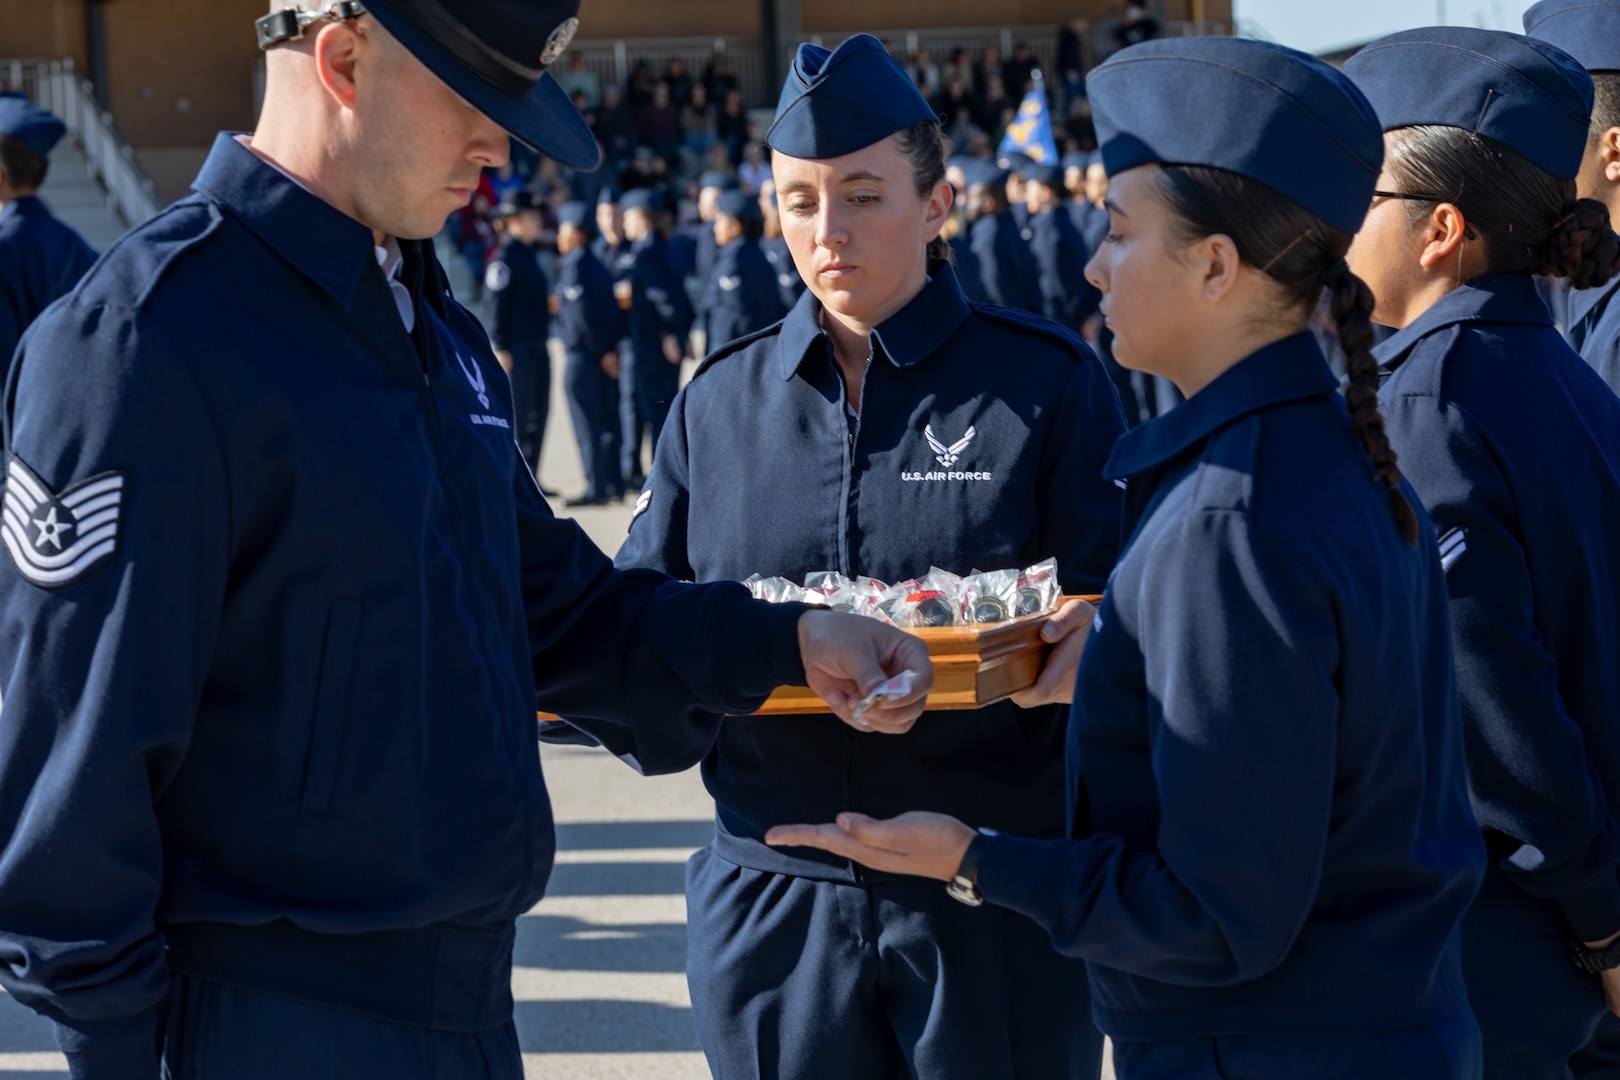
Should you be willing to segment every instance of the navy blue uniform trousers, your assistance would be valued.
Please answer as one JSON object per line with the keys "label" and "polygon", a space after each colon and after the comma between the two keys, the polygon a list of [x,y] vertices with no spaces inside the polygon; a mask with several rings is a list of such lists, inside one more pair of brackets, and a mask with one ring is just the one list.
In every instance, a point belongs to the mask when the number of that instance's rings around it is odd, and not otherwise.
{"label": "navy blue uniform trousers", "polygon": [[[1227,1037],[1179,1042],[1116,1044],[1114,1051],[1116,1080],[1477,1080],[1481,1075],[1480,1028],[1465,1007],[1426,1027],[1374,1035],[1315,1037]],[[1524,1080],[1549,1074],[1515,1073]]]}
{"label": "navy blue uniform trousers", "polygon": [[551,361],[546,342],[542,339],[537,345],[513,349],[513,369],[510,375],[517,442],[530,468],[538,475],[543,438],[548,419],[551,390]]}
{"label": "navy blue uniform trousers", "polygon": [[490,1031],[474,1033],[436,1031],[396,1024],[262,994],[177,973],[172,976],[163,1031],[163,1080],[328,1080],[522,1080],[524,1072],[514,1024],[510,1021]]}
{"label": "navy blue uniform trousers", "polygon": [[1103,1039],[1093,1025],[1072,1023],[1076,1010],[1089,1011],[1089,986],[1083,962],[1056,954],[1045,931],[1023,915],[991,905],[970,908],[948,897],[941,883],[913,878],[850,885],[742,868],[704,848],[687,863],[688,976],[699,1038],[716,1080],[955,1080],[1097,1080]]}
{"label": "navy blue uniform trousers", "polygon": [[1462,922],[1464,969],[1472,1005],[1484,1035],[1486,1080],[1567,1080],[1571,1077],[1613,1080],[1620,1075],[1611,1052],[1599,1046],[1583,1054],[1608,1015],[1599,978],[1577,970],[1568,957],[1569,925],[1556,902],[1530,897],[1493,868],[1489,870],[1478,898]]}
{"label": "navy blue uniform trousers", "polygon": [[624,440],[621,449],[622,472],[628,483],[644,475],[641,450],[644,432],[650,430],[650,444],[654,451],[678,388],[681,367],[666,360],[660,340],[631,338],[621,343],[620,412]]}
{"label": "navy blue uniform trousers", "polygon": [[603,370],[600,358],[572,350],[567,356],[564,378],[576,438],[587,483],[586,498],[616,498],[624,489],[620,457],[620,446],[622,439],[618,383]]}

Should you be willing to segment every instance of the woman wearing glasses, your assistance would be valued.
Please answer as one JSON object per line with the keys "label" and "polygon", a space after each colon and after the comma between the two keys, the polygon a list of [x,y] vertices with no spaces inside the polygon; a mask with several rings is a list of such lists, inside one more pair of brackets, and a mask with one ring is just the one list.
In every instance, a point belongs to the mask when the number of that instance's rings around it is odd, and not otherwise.
{"label": "woman wearing glasses", "polygon": [[1575,180],[1586,144],[1594,84],[1578,63],[1549,44],[1512,34],[1453,27],[1404,32],[1374,43],[1348,62],[1346,72],[1368,96],[1386,132],[1385,166],[1367,220],[1348,257],[1378,298],[1375,319],[1399,330],[1379,348],[1388,428],[1406,473],[1435,522],[1450,599],[1473,805],[1492,857],[1480,896],[1463,923],[1464,971],[1485,1038],[1488,1077],[1568,1077],[1570,1057],[1589,1039],[1606,1006],[1620,1002],[1620,827],[1620,446],[1620,401],[1560,337],[1534,287],[1534,273],[1567,278],[1580,289],[1612,278],[1620,248],[1601,203],[1576,197]]}

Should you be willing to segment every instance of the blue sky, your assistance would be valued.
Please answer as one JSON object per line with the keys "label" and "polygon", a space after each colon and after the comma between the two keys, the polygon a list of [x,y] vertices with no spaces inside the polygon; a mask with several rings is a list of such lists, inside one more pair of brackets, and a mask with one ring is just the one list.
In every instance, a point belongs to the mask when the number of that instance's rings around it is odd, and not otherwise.
{"label": "blue sky", "polygon": [[1522,32],[1522,15],[1534,0],[1234,0],[1235,14],[1246,33],[1253,26],[1280,43],[1314,53],[1358,43],[1398,30],[1438,24],[1442,7],[1446,24],[1469,25]]}

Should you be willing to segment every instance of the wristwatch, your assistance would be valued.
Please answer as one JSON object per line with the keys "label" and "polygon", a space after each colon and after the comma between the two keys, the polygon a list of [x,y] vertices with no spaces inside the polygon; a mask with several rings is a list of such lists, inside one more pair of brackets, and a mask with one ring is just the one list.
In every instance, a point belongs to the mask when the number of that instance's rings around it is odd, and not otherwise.
{"label": "wristwatch", "polygon": [[995,830],[981,827],[971,841],[953,878],[946,886],[947,895],[968,906],[975,907],[982,905],[984,901],[978,887],[978,863],[985,841],[996,834]]}
{"label": "wristwatch", "polygon": [[1590,974],[1600,975],[1609,970],[1620,967],[1620,939],[1599,950],[1591,949],[1578,940],[1570,939],[1569,946],[1572,959],[1577,968]]}

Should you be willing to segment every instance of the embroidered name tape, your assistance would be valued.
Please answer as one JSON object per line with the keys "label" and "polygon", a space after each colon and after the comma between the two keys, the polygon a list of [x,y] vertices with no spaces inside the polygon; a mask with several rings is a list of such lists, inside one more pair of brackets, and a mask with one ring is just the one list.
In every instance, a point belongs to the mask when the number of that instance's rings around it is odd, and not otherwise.
{"label": "embroidered name tape", "polygon": [[8,462],[0,535],[19,573],[30,583],[43,588],[60,588],[71,584],[116,551],[125,477],[115,471],[94,476],[55,493],[15,454]]}

